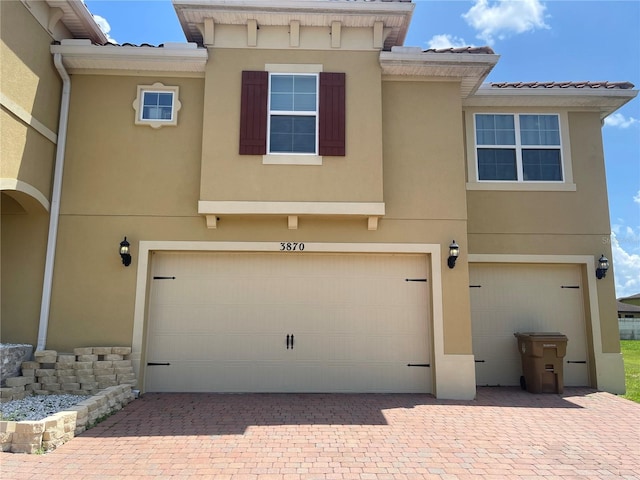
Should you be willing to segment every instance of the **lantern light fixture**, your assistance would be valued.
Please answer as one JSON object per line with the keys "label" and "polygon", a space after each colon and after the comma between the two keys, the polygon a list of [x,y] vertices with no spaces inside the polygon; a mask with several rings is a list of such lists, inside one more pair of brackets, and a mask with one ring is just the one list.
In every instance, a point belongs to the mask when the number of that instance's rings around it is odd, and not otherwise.
{"label": "lantern light fixture", "polygon": [[130,265],[131,263],[130,244],[127,240],[127,237],[125,236],[123,241],[121,243],[120,241],[119,253],[122,260],[122,262],[125,267]]}
{"label": "lantern light fixture", "polygon": [[457,244],[455,240],[453,240],[451,244],[449,246],[449,256],[447,262],[449,268],[453,269],[460,252],[460,248],[458,244]]}
{"label": "lantern light fixture", "polygon": [[602,254],[598,261],[598,266],[596,270],[596,275],[597,279],[601,279],[606,277],[606,274],[609,268],[609,260]]}

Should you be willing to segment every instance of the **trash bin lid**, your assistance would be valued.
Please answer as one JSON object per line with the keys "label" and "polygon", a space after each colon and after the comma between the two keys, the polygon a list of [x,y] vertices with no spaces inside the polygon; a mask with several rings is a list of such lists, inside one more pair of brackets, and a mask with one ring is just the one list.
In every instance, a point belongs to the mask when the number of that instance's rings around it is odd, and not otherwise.
{"label": "trash bin lid", "polygon": [[566,335],[558,332],[517,332],[513,334],[518,338],[524,338],[528,337],[537,339],[538,340],[546,339],[553,340],[551,339],[562,340],[567,340]]}

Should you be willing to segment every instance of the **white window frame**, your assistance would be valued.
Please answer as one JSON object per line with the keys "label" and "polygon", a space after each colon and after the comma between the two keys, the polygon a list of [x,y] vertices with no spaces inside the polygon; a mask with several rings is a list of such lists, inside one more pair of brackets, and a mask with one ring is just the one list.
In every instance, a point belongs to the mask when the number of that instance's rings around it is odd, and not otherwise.
{"label": "white window frame", "polygon": [[[178,113],[181,108],[181,103],[179,99],[179,86],[167,86],[161,83],[155,83],[152,85],[137,85],[137,95],[132,105],[135,111],[135,125],[146,125],[156,129],[164,126],[177,126],[178,120]],[[143,104],[145,93],[172,93],[172,113],[170,119],[147,119],[143,118]]]}
{"label": "white window frame", "polygon": [[[268,93],[268,108],[267,131],[267,154],[272,155],[317,156],[318,152],[319,144],[319,73],[295,73],[269,72]],[[272,152],[271,147],[271,121],[273,116],[297,116],[295,117],[311,116],[315,117],[314,136],[314,152]],[[272,110],[271,105],[271,95],[272,79],[274,76],[315,77],[315,111],[296,111]]]}
{"label": "white window frame", "polygon": [[[576,186],[573,181],[570,144],[569,139],[568,116],[567,112],[559,111],[529,111],[519,112],[499,110],[490,111],[484,110],[469,110],[465,111],[467,143],[467,167],[468,177],[467,190],[515,190],[538,191],[576,191]],[[560,150],[560,157],[562,176],[562,180],[557,181],[543,180],[523,180],[522,148],[549,149]],[[499,148],[516,149],[516,158],[517,180],[480,180],[478,165],[478,148]],[[549,115],[556,116],[558,120],[560,139],[560,145],[521,145],[520,117],[524,115]],[[476,121],[477,115],[509,115],[514,117],[515,145],[477,145],[477,138]]]}
{"label": "white window frame", "polygon": [[[269,72],[268,104],[267,111],[268,116],[267,123],[267,153],[263,156],[262,163],[265,165],[307,165],[318,166],[323,164],[323,157],[318,155],[319,141],[319,80],[320,74],[323,70],[323,64],[265,64],[264,70]],[[270,87],[271,75],[278,73],[282,74],[295,75],[316,74],[318,78],[316,86],[317,90],[316,100],[317,104],[316,113],[316,154],[304,153],[270,153],[270,111],[271,91]]]}

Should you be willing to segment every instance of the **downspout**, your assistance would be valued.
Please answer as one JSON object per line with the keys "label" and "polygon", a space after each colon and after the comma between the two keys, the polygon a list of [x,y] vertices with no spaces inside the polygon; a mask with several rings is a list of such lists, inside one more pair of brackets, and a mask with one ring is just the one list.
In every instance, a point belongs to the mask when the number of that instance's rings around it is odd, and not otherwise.
{"label": "downspout", "polygon": [[56,53],[53,58],[55,66],[63,82],[61,101],[58,133],[50,211],[50,217],[43,286],[37,346],[36,350],[44,350],[46,346],[50,309],[54,267],[60,206],[63,170],[64,165],[71,86],[71,80],[63,65],[61,54]]}

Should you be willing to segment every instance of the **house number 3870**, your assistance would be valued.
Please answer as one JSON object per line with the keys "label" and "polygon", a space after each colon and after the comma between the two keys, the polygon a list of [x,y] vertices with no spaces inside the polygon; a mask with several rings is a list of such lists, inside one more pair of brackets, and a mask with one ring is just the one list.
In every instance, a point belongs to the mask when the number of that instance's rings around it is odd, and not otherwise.
{"label": "house number 3870", "polygon": [[305,247],[304,243],[290,242],[280,242],[280,251],[302,251],[306,248]]}

